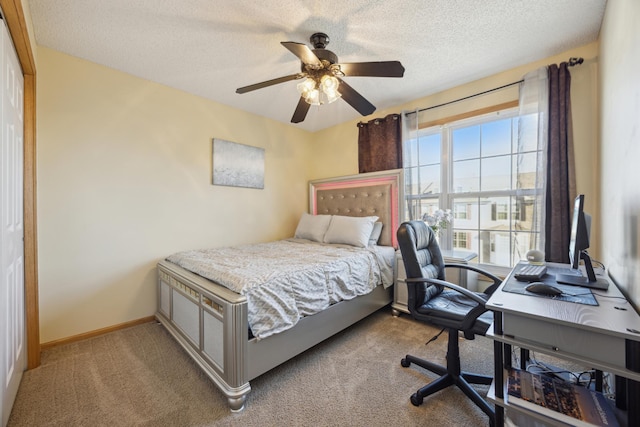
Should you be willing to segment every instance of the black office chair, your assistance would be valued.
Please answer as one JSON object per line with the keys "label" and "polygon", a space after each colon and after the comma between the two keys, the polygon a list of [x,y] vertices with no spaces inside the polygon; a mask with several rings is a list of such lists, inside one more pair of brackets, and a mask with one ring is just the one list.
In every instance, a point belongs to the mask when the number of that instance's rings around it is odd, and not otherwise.
{"label": "black office chair", "polygon": [[[425,397],[452,385],[459,387],[490,419],[490,424],[494,425],[494,411],[470,384],[491,384],[492,377],[468,373],[461,370],[458,337],[460,330],[466,339],[474,339],[475,335],[485,335],[493,319],[492,313],[485,308],[485,302],[500,284],[502,279],[471,265],[453,264],[445,264],[433,230],[424,221],[411,221],[401,224],[397,232],[398,241],[407,275],[408,307],[413,318],[448,330],[448,349],[446,359],[447,363],[446,367],[409,355],[402,359],[401,366],[408,367],[413,363],[441,376],[440,378],[424,386],[411,396],[412,405],[419,406]],[[445,267],[453,267],[474,271],[491,279],[494,283],[483,293],[477,293],[445,281]]]}

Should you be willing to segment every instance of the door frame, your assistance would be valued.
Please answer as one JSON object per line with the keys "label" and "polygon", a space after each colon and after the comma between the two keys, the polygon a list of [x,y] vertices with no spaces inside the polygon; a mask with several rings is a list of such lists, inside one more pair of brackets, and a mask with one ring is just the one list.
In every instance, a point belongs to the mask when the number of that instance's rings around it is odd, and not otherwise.
{"label": "door frame", "polygon": [[0,5],[21,66],[24,78],[24,184],[24,211],[24,273],[26,326],[27,362],[27,369],[32,369],[40,365],[39,305],[38,298],[37,237],[37,219],[36,210],[37,204],[36,135],[36,67],[27,25],[21,0],[0,0]]}

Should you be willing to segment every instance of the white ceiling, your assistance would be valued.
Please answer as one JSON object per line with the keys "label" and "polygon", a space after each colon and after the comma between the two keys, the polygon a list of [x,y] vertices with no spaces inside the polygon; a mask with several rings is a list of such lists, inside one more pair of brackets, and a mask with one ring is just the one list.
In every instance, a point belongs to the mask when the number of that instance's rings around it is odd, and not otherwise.
{"label": "white ceiling", "polygon": [[[327,48],[338,55],[340,62],[355,62],[400,60],[406,70],[403,78],[344,77],[346,81],[380,110],[396,106],[436,92],[557,54],[597,40],[607,0],[348,0],[54,0],[28,0],[37,44],[288,124],[299,99],[295,80],[241,95],[234,92],[236,88],[295,73],[300,70],[300,61],[280,44],[281,40],[308,43],[313,32],[326,32],[331,39]],[[311,108],[304,122],[292,126],[315,131],[362,117],[341,99],[331,104]]]}

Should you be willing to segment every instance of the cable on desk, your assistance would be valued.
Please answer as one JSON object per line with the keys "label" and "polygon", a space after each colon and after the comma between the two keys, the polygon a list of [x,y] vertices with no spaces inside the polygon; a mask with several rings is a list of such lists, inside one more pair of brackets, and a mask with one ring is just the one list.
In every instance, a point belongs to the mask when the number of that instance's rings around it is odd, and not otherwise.
{"label": "cable on desk", "polygon": [[[606,268],[604,264],[601,261],[591,258],[592,263],[598,264],[602,269],[606,270]],[[585,251],[588,255],[588,251],[585,250],[584,253]]]}
{"label": "cable on desk", "polygon": [[618,296],[606,295],[595,293],[592,292],[593,295],[604,298],[617,299],[623,300],[625,304],[629,302],[627,300],[626,298],[622,296]]}
{"label": "cable on desk", "polygon": [[574,296],[572,297],[581,296],[586,296],[591,295],[594,293],[591,291],[584,293],[575,294],[566,292],[563,291],[562,296]]}

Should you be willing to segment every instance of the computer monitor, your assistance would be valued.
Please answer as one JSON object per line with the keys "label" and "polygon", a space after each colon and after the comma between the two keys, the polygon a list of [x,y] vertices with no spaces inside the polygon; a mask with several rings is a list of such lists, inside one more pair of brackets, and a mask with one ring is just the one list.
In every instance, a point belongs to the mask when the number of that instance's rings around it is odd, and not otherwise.
{"label": "computer monitor", "polygon": [[[589,246],[589,232],[590,224],[587,224],[587,216],[584,212],[584,195],[580,195],[575,198],[569,247],[569,254],[571,273],[563,274],[556,274],[556,282],[566,284],[601,289],[608,289],[608,281],[605,279],[600,279],[596,277],[590,257],[586,251]],[[583,260],[587,277],[583,277],[579,267],[581,258]]]}
{"label": "computer monitor", "polygon": [[584,209],[584,195],[580,195],[575,198],[569,247],[569,256],[571,268],[578,271],[581,251],[588,249],[589,245],[589,233],[587,228],[583,207]]}

